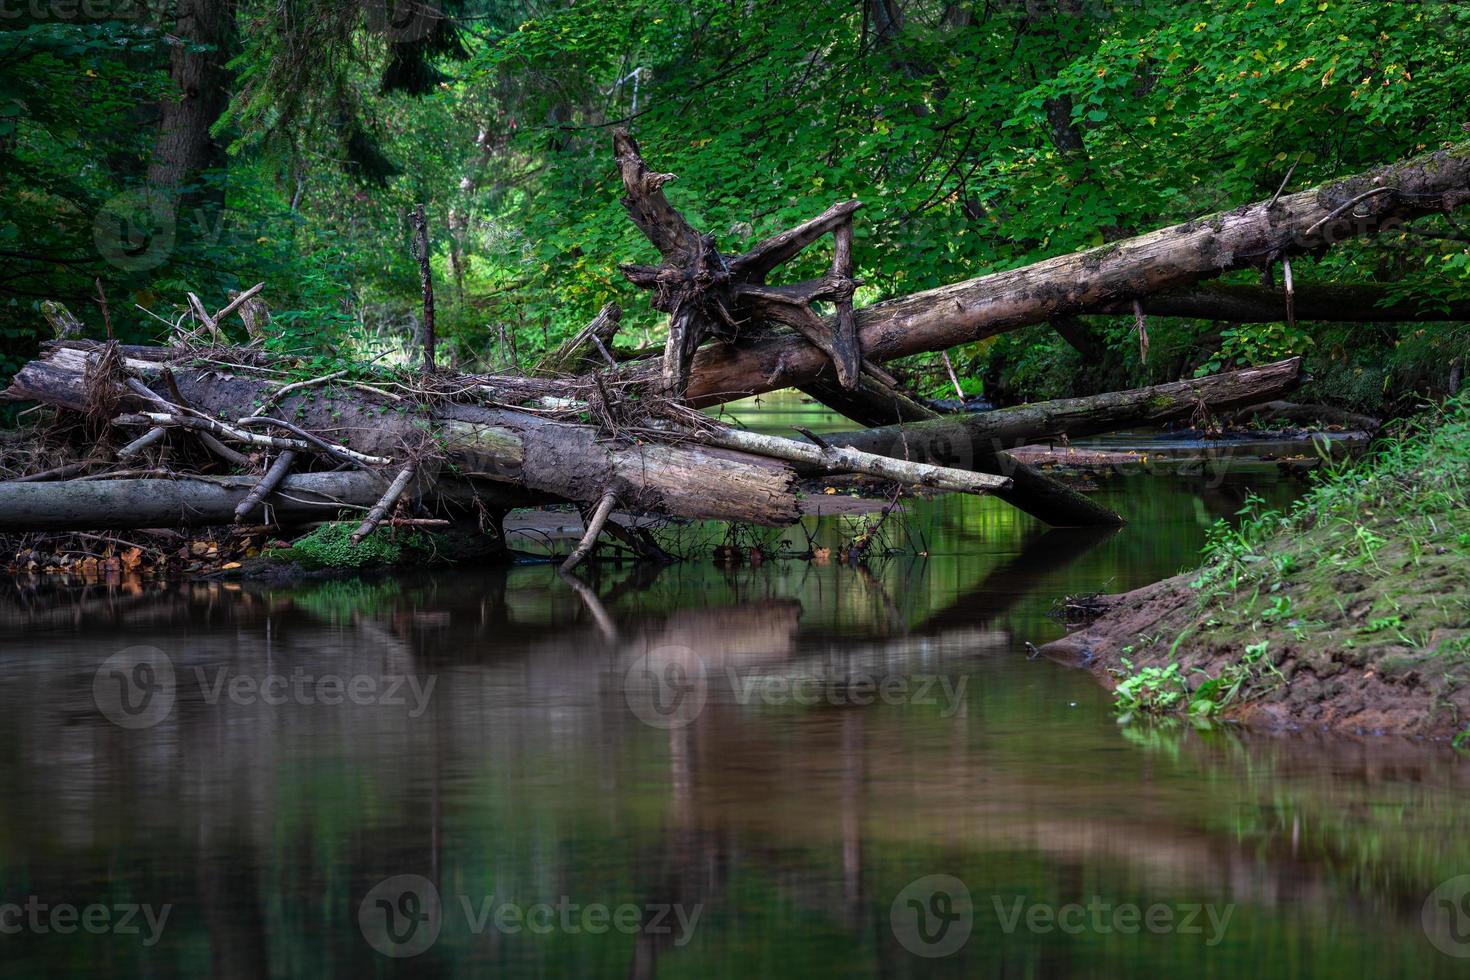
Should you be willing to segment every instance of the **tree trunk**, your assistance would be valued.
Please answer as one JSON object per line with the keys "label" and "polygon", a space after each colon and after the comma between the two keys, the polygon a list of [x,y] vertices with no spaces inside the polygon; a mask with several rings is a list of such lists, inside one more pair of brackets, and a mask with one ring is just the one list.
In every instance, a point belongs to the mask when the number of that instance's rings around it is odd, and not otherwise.
{"label": "tree trunk", "polygon": [[[170,49],[170,70],[171,88],[162,102],[157,136],[148,172],[149,186],[172,195],[196,181],[204,171],[225,164],[223,148],[211,135],[210,128],[228,105],[230,74],[226,66],[233,29],[234,3],[227,0],[178,0],[174,33],[178,41]],[[208,196],[222,204],[222,191]]]}
{"label": "tree trunk", "polygon": [[1302,381],[1301,358],[1293,358],[1262,367],[1245,369],[1206,377],[1102,395],[1043,402],[969,415],[940,417],[927,421],[823,436],[834,445],[891,455],[905,453],[909,459],[963,467],[973,458],[1051,438],[1083,436],[1135,426],[1152,426],[1188,419],[1203,408],[1216,413],[1274,400],[1297,387]]}
{"label": "tree trunk", "polygon": [[[1079,253],[1056,257],[1025,267],[880,302],[856,311],[861,355],[874,362],[943,349],[1056,317],[1091,311],[1212,278],[1228,270],[1264,264],[1284,256],[1318,252],[1348,238],[1400,227],[1407,219],[1457,208],[1470,200],[1470,146],[1461,146],[1379,169],[1310,191],[1282,196],[1273,204],[1260,202]],[[715,343],[695,355],[687,395],[692,404],[707,406],[782,387],[805,384],[829,372],[827,356],[799,335],[783,334],[744,344]],[[1393,189],[1350,204],[1367,190]],[[828,317],[825,329],[836,330],[836,319]]]}

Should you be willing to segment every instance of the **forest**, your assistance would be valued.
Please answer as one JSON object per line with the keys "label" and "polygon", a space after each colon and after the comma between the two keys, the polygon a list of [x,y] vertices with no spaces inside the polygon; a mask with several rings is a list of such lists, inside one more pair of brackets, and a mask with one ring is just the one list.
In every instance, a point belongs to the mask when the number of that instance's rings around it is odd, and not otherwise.
{"label": "forest", "polygon": [[1470,952],[1470,857],[1461,828],[1470,740],[1470,4],[1428,0],[0,0],[0,734],[14,749],[0,757],[0,954],[23,975],[921,975],[935,967],[1035,976],[1448,976]]}
{"label": "forest", "polygon": [[[531,363],[616,301],[625,312],[619,342],[635,349],[661,344],[664,319],[617,270],[650,254],[620,205],[610,134],[628,127],[658,169],[680,175],[670,190],[695,224],[732,252],[852,198],[864,204],[853,226],[858,305],[1032,263],[1338,178],[1465,140],[1460,42],[1470,13],[1457,3],[908,2],[590,4],[522,2],[429,6],[402,0],[258,4],[16,1],[5,20],[0,146],[7,178],[0,192],[4,374],[12,375],[50,333],[40,304],[59,301],[102,337],[101,295],[117,340],[138,344],[163,339],[189,291],[223,306],[228,293],[265,281],[272,325],[266,347],[310,359],[323,373],[367,362],[412,361],[422,318],[411,212],[422,203],[429,230],[439,344],[445,364],[480,371]],[[1406,312],[1444,316],[1461,296],[1468,256],[1453,211],[1296,262],[1303,309],[1296,324],[1238,312],[1206,293],[1149,326],[1149,357],[1139,358],[1132,314],[1088,316],[1068,339],[1043,325],[952,349],[961,387],[999,404],[1092,393],[1303,355],[1322,398],[1371,414],[1408,409],[1417,394],[1445,393],[1467,346],[1463,321],[1427,327]],[[897,369],[928,395],[950,390],[933,355]],[[1281,272],[1246,267],[1222,279],[1248,292]],[[1402,321],[1384,321],[1379,311],[1398,304]]]}

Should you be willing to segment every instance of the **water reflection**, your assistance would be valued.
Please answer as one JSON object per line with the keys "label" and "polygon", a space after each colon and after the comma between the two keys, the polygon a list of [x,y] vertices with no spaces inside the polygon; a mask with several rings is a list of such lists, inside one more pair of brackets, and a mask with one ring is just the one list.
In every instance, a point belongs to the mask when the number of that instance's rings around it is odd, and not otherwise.
{"label": "water reflection", "polygon": [[[0,937],[9,969],[25,973],[267,974],[902,975],[937,972],[1106,976],[1159,970],[1209,975],[1446,973],[1460,965],[1428,944],[1418,919],[1425,894],[1470,865],[1461,827],[1467,775],[1454,753],[1396,742],[1253,737],[1227,731],[1119,729],[1092,679],[1023,652],[1061,632],[1044,613],[1063,592],[1130,588],[1187,565],[1210,519],[1238,508],[1243,485],[1206,494],[1154,480],[1104,489],[1133,522],[1118,534],[1043,531],[983,501],[935,501],[912,515],[933,553],[852,567],[781,563],[751,566],[599,567],[590,580],[604,623],[545,566],[320,583],[285,589],[193,583],[140,594],[36,584],[5,596],[0,726],[10,750],[0,760],[0,902],[172,906],[161,939],[30,930]],[[133,646],[163,650],[177,675],[172,710],[157,726],[126,732],[98,712],[92,683],[103,660]],[[413,960],[382,957],[358,929],[359,908],[376,884],[394,875],[422,875],[441,897],[439,937]],[[894,900],[913,880],[940,873],[961,880],[973,900],[973,930],[953,957],[926,961],[894,930]],[[1222,937],[1185,932],[1031,929],[1009,910],[1093,903],[1233,908]],[[544,935],[477,916],[504,906],[635,906],[638,928],[594,933],[571,911]],[[689,934],[654,928],[659,907],[700,911]],[[1290,486],[1254,485],[1284,498]],[[815,533],[842,534],[830,518]]]}

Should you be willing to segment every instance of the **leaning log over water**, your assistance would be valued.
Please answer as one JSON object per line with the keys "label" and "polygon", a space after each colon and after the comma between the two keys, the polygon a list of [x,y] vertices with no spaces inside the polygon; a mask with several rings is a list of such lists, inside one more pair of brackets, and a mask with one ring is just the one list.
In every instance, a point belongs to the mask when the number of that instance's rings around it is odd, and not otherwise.
{"label": "leaning log over water", "polygon": [[1293,358],[1261,367],[1244,369],[1195,379],[1094,396],[1041,402],[969,415],[939,417],[924,421],[824,436],[830,443],[876,453],[895,454],[907,449],[913,460],[965,465],[975,458],[990,456],[1002,449],[1060,437],[1078,437],[1132,427],[1158,425],[1187,420],[1202,412],[1216,413],[1278,399],[1302,382],[1301,358]]}
{"label": "leaning log over water", "polygon": [[[1470,202],[1470,148],[1464,145],[1368,172],[1311,190],[1249,205],[1092,249],[873,304],[855,311],[861,357],[874,362],[943,349],[1062,316],[1091,312],[1218,276],[1228,270],[1267,265],[1284,257],[1321,252],[1348,238],[1402,229],[1405,222],[1418,216],[1453,210]],[[687,394],[693,404],[711,405],[778,388],[800,385],[820,377],[833,377],[828,355],[799,335],[778,335],[748,343],[706,345],[693,359]],[[837,331],[837,318],[827,317],[822,330]]]}

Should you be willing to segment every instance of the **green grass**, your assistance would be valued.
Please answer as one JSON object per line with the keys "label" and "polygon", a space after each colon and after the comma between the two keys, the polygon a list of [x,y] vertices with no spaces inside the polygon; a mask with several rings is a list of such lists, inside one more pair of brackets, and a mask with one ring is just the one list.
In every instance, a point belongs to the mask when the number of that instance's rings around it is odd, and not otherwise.
{"label": "green grass", "polygon": [[[1280,698],[1295,709],[1306,690],[1317,689],[1324,704],[1375,677],[1392,687],[1393,698],[1423,699],[1424,712],[1416,731],[1465,729],[1463,688],[1470,682],[1470,536],[1463,529],[1470,526],[1470,398],[1461,397],[1397,427],[1357,461],[1334,461],[1326,453],[1318,484],[1287,511],[1266,509],[1258,498],[1249,498],[1235,526],[1222,521],[1209,531],[1202,566],[1191,580],[1196,601],[1168,616],[1136,643],[1126,670],[1119,670],[1119,713],[1170,711],[1209,714],[1260,699]],[[1172,685],[1156,691],[1169,668],[1168,682],[1183,685],[1185,695],[1171,698]]]}

